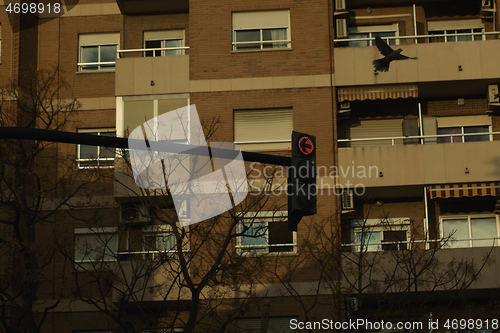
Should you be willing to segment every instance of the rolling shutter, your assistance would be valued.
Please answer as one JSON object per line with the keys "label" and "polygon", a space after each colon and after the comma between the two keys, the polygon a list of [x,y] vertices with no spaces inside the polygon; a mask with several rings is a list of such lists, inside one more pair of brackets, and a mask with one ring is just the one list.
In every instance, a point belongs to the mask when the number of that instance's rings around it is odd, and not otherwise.
{"label": "rolling shutter", "polygon": [[261,109],[259,110],[248,110],[234,111],[234,142],[240,146],[242,150],[252,150],[256,151],[271,150],[290,150],[291,133],[293,129],[293,113],[292,109]]}
{"label": "rolling shutter", "polygon": [[[365,120],[350,122],[348,130],[349,139],[373,138],[388,137],[398,137],[402,136],[402,123],[403,119],[385,119],[381,120]],[[370,140],[368,141],[355,141],[351,142],[351,147],[371,146],[392,145],[392,140]],[[394,140],[394,144],[402,144],[402,139]]]}

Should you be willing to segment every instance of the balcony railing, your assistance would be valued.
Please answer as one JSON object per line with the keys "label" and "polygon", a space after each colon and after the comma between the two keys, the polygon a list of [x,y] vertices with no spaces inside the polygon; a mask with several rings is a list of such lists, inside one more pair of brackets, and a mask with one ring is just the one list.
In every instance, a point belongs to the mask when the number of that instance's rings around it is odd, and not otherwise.
{"label": "balcony railing", "polygon": [[[500,134],[500,132],[479,132],[477,133],[448,134],[427,135],[415,136],[404,136],[388,137],[366,138],[344,139],[338,139],[338,143],[349,142],[376,141],[387,140],[391,140],[392,146],[396,145],[395,140],[403,140],[418,139],[420,142],[420,144],[424,144],[424,139],[441,138],[450,138],[451,143],[453,143],[453,137],[477,136],[486,135],[490,135],[490,142],[491,140],[491,135],[495,135]],[[346,148],[345,146],[340,148]]]}
{"label": "balcony railing", "polygon": [[[264,41],[260,40],[258,41],[233,42],[232,43],[234,52],[235,51],[244,51],[259,50],[263,49],[268,50],[266,49],[272,50],[270,49],[288,48],[291,43],[291,40],[266,40]],[[252,49],[250,48],[237,50],[238,46],[243,47],[248,46],[252,47],[253,46],[258,46],[258,49]]]}
{"label": "balcony railing", "polygon": [[[371,242],[362,244],[356,243],[342,244],[343,251],[346,252],[350,251],[353,252],[360,252],[360,248],[362,247],[364,252],[372,252],[385,251],[387,250],[382,247],[390,245],[396,246],[397,250],[401,250],[403,244],[405,249],[412,249],[412,245],[424,245],[426,250],[433,248],[449,249],[462,248],[484,247],[486,246],[474,246],[473,243],[480,241],[489,241],[492,243],[487,247],[499,246],[500,237],[491,237],[489,238],[465,238],[461,239],[449,238],[436,239],[403,241]],[[469,246],[454,246],[452,245],[459,242],[469,242]],[[368,250],[373,247],[377,247],[377,250]],[[387,251],[390,251],[388,248]]]}
{"label": "balcony railing", "polygon": [[186,50],[190,48],[189,46],[186,46],[182,47],[178,47],[158,48],[136,49],[121,50],[117,50],[117,58],[121,58],[121,54],[128,53],[139,52],[143,52],[143,56],[145,57],[145,53],[147,52],[151,52],[152,53],[152,57],[155,57],[155,51],[159,51],[178,50]]}
{"label": "balcony railing", "polygon": [[[429,34],[423,35],[401,36],[385,36],[381,38],[384,40],[391,40],[412,39],[415,41],[418,39],[426,38],[428,43],[430,38],[449,37],[479,36],[496,35],[500,35],[500,32],[472,32],[470,33],[466,33],[444,34]],[[347,42],[362,41],[366,41],[375,40],[375,37],[365,37],[363,38],[351,38],[334,39],[334,42]]]}

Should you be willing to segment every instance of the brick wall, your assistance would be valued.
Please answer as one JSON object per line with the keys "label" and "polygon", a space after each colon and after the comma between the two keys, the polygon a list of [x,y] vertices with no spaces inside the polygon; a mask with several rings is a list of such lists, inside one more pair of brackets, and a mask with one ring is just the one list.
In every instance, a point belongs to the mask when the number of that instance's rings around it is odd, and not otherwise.
{"label": "brick wall", "polygon": [[[328,2],[316,0],[300,1],[271,1],[261,0],[250,2],[242,0],[236,1],[223,0],[216,3],[201,1],[192,1],[190,5],[189,21],[191,30],[190,53],[190,77],[195,80],[202,79],[217,79],[224,78],[296,75],[328,74],[330,70],[328,30],[329,19],[328,14]],[[291,49],[281,50],[250,52],[238,52],[232,53],[232,12],[244,11],[273,10],[276,9],[290,9]]]}
{"label": "brick wall", "polygon": [[[124,27],[125,35],[123,49],[143,49],[143,35],[144,31],[169,30],[185,30],[185,46],[190,46],[189,14],[185,13],[180,14],[160,15],[138,16],[125,16],[124,19],[125,29]],[[126,55],[126,57],[131,56],[135,57],[138,56],[142,56],[142,53],[133,53]],[[185,54],[189,54],[189,50],[186,50]]]}
{"label": "brick wall", "polygon": [[19,27],[20,21],[17,16],[12,17],[15,29],[15,31],[12,30],[11,22],[9,18],[8,14],[5,10],[6,6],[0,6],[0,24],[2,29],[1,36],[2,45],[1,43],[0,82],[0,87],[6,86],[12,81],[17,80],[18,76],[19,42]]}
{"label": "brick wall", "polygon": [[465,105],[458,105],[457,98],[453,99],[440,99],[430,100],[423,104],[423,108],[428,116],[440,117],[441,116],[455,116],[470,115],[487,114],[487,103],[485,98],[479,98],[465,98]]}
{"label": "brick wall", "polygon": [[41,68],[59,65],[62,74],[71,85],[61,93],[61,98],[73,98],[114,96],[115,87],[114,82],[114,71],[106,72],[78,73],[77,71],[79,34],[104,33],[116,32],[121,34],[121,40],[120,45],[123,45],[123,35],[122,31],[123,23],[122,15],[106,15],[104,16],[64,17],[47,22],[41,20],[40,42],[41,46],[40,50],[39,61]]}

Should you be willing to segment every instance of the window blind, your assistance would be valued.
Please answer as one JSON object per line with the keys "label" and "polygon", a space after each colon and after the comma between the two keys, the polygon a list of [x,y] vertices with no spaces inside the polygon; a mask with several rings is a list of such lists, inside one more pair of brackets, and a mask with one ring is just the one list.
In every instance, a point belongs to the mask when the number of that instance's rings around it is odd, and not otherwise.
{"label": "window blind", "polygon": [[234,111],[234,140],[242,149],[253,150],[286,150],[290,148],[291,133],[293,129],[293,113],[292,109],[263,109],[259,110],[246,110]]}
{"label": "window blind", "polygon": [[275,10],[277,11],[237,12],[233,13],[232,17],[233,19],[233,30],[253,29],[266,28],[289,28],[289,10]]}

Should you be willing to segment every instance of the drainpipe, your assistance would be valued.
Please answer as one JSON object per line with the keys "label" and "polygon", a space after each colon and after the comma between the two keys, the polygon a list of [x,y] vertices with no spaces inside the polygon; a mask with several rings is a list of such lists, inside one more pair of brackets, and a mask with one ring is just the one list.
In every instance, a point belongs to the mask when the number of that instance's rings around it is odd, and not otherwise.
{"label": "drainpipe", "polygon": [[421,138],[420,139],[420,144],[423,144],[424,142],[422,137],[423,135],[423,126],[421,110],[421,103],[418,104],[418,108],[419,116],[418,114],[419,120],[419,134]]}
{"label": "drainpipe", "polygon": [[[417,30],[416,13],[416,7],[414,3],[413,6],[413,15],[414,31],[414,36],[417,36]],[[414,38],[414,43],[417,44],[417,40],[418,39]]]}
{"label": "drainpipe", "polygon": [[429,242],[429,233],[428,216],[428,211],[427,192],[427,186],[424,186],[424,201],[425,219],[424,224],[425,244],[425,249],[427,250],[429,249],[429,245],[428,240]]}

